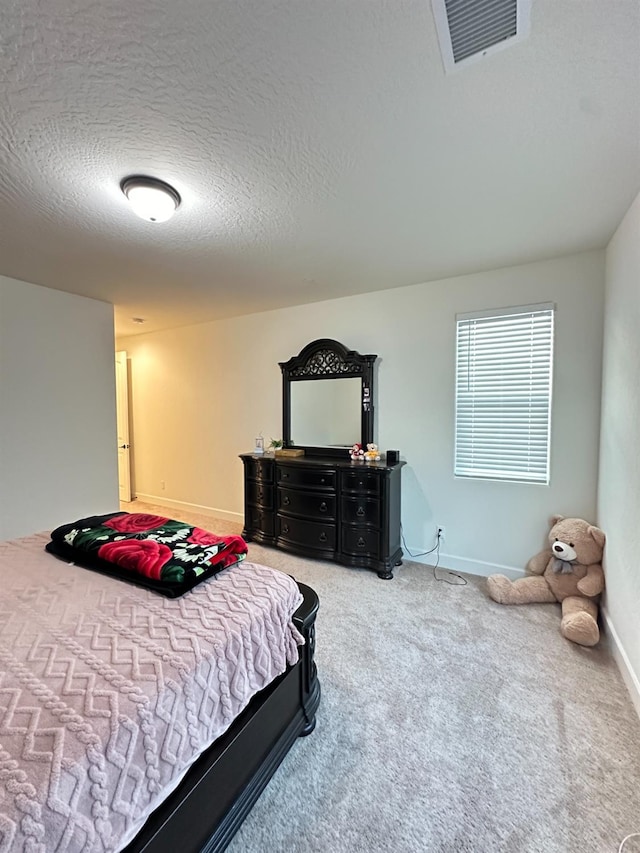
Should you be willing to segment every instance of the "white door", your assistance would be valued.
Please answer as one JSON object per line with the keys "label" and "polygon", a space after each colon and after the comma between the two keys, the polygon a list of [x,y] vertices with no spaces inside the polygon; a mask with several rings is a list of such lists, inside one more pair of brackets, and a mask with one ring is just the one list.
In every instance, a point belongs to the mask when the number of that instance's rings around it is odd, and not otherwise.
{"label": "white door", "polygon": [[129,415],[128,392],[127,359],[125,351],[116,352],[116,400],[117,422],[118,464],[119,488],[119,496],[121,501],[129,502],[131,497],[130,451],[129,434]]}

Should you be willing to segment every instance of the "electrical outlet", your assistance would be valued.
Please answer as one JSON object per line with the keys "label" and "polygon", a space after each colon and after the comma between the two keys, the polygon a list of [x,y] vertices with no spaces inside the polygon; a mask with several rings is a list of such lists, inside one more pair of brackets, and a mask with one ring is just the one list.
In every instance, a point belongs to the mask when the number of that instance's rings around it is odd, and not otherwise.
{"label": "electrical outlet", "polygon": [[437,525],[437,537],[440,542],[444,541],[446,537],[446,528],[442,525]]}

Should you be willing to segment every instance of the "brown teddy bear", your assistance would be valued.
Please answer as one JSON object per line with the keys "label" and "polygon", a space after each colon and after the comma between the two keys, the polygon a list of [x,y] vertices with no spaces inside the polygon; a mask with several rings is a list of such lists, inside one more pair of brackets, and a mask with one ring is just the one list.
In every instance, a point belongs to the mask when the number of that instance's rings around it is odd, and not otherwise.
{"label": "brown teddy bear", "polygon": [[512,581],[502,575],[492,575],[487,580],[488,592],[492,599],[501,604],[521,604],[537,602],[562,602],[561,632],[565,638],[581,645],[592,646],[599,641],[598,616],[598,598],[604,587],[604,575],[601,564],[605,540],[603,531],[581,519],[554,516],[549,536],[550,547],[533,557],[527,565],[527,571],[531,576]]}

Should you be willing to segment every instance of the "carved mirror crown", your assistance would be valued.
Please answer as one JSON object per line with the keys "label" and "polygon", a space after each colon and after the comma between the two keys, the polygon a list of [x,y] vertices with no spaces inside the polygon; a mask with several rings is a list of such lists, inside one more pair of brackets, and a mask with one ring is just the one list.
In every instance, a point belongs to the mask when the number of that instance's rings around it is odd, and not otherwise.
{"label": "carved mirror crown", "polygon": [[[291,365],[289,369],[289,378],[312,377],[325,377],[329,378],[346,374],[352,375],[356,374],[362,375],[363,361],[371,356],[361,356],[353,351],[349,351],[336,341],[324,339],[307,346],[297,357],[293,357],[286,365]],[[315,348],[306,358],[305,351],[311,347]],[[341,353],[338,348],[345,350]],[[322,348],[316,349],[319,344]]]}

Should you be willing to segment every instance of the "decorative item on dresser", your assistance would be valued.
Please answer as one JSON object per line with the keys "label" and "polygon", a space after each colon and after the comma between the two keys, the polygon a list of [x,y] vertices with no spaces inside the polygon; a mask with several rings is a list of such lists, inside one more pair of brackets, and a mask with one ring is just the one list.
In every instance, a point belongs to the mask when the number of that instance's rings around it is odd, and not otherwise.
{"label": "decorative item on dresser", "polygon": [[321,339],[306,346],[299,355],[280,365],[283,376],[283,448],[304,450],[304,456],[292,458],[280,456],[242,454],[245,484],[245,522],[242,537],[306,556],[330,560],[349,566],[374,569],[382,579],[390,579],[403,558],[400,539],[401,460],[389,465],[386,461],[352,462],[349,451],[356,437],[364,448],[373,442],[374,422],[373,366],[378,356],[359,354],[330,339]]}

